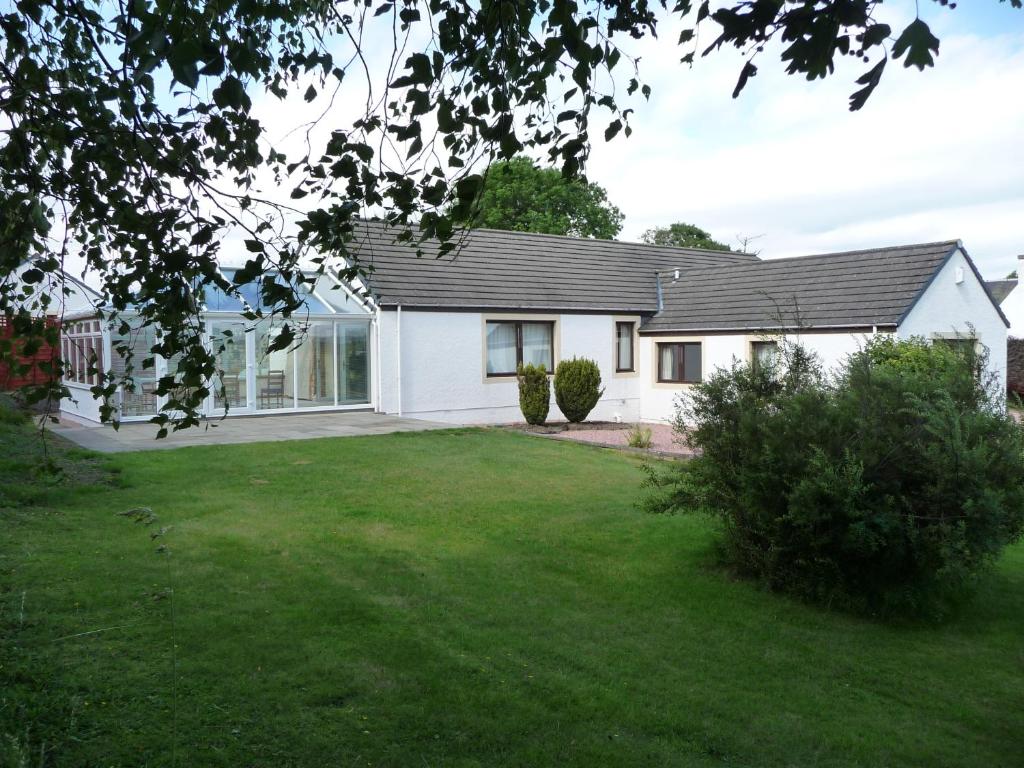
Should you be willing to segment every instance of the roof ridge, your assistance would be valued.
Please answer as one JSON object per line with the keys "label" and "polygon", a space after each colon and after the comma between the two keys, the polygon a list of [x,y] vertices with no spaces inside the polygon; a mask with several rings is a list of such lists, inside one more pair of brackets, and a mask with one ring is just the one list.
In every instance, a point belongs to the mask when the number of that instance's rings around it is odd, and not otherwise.
{"label": "roof ridge", "polygon": [[755,254],[739,251],[716,249],[710,249],[681,246],[664,245],[626,240],[618,240],[606,238],[589,238],[551,233],[530,232],[483,227],[470,229],[469,231],[486,232],[543,238],[551,238],[564,239],[582,242],[607,243],[623,246],[636,247],[643,250],[650,249],[660,249],[668,251],[678,251],[743,256],[757,258]]}
{"label": "roof ridge", "polygon": [[[643,250],[660,250],[670,252],[687,252],[705,254],[716,254],[749,257],[754,260],[758,260],[758,255],[741,251],[674,246],[605,238],[590,238],[559,234],[533,232],[485,227],[468,228],[464,230],[469,233],[478,232],[509,235],[520,237],[561,239],[584,243],[606,243],[621,246],[633,247]],[[357,221],[361,225],[371,224],[383,229],[391,228],[387,221],[360,219]],[[410,224],[408,228],[414,228],[416,224]]]}

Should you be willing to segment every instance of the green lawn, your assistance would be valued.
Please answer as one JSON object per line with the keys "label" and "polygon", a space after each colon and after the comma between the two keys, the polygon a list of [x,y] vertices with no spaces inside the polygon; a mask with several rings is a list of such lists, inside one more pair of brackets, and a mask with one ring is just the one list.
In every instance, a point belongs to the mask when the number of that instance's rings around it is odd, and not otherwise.
{"label": "green lawn", "polygon": [[[705,519],[649,517],[635,508],[642,478],[635,457],[500,431],[480,430],[187,449],[118,456],[116,482],[55,482],[32,504],[4,510],[0,544],[0,760],[26,754],[26,765],[335,766],[1020,766],[1024,728],[1024,546],[1009,550],[968,611],[942,627],[890,627],[809,607],[730,579],[711,564],[712,529]],[[116,513],[142,504],[173,529],[160,540]],[[171,609],[176,639],[177,687],[172,697]],[[154,552],[161,540],[170,548],[169,558]]]}

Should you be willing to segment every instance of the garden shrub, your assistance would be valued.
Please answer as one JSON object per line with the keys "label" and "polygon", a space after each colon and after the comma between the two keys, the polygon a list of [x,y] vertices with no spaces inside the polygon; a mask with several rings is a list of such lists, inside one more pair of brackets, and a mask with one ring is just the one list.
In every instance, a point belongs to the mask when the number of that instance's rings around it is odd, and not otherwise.
{"label": "garden shrub", "polygon": [[584,421],[597,403],[604,391],[601,387],[601,377],[599,368],[595,361],[583,358],[573,358],[560,362],[556,368],[554,379],[555,400],[560,410],[569,422],[578,423]]}
{"label": "garden shrub", "polygon": [[652,443],[652,429],[638,424],[634,424],[626,435],[628,447],[647,449],[651,447]]}
{"label": "garden shrub", "polygon": [[802,348],[786,345],[778,371],[758,370],[742,363],[714,373],[677,410],[676,424],[699,455],[684,466],[651,479],[661,491],[647,502],[657,511],[702,509],[722,521],[722,550],[726,563],[774,588],[827,603],[879,614],[911,613],[939,616],[962,596],[1003,547],[1021,537],[1024,520],[1024,432],[1007,414],[984,375],[984,358],[916,338],[905,342],[883,337],[868,344],[832,376],[825,376]]}
{"label": "garden shrub", "polygon": [[547,418],[550,402],[550,385],[545,365],[520,364],[517,370],[520,408],[527,423],[533,425],[542,425]]}

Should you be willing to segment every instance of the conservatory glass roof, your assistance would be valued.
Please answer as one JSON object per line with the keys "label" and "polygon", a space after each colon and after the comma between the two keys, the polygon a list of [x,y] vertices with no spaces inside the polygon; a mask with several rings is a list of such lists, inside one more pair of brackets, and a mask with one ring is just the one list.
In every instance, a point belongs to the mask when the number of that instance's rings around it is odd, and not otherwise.
{"label": "conservatory glass roof", "polygon": [[[340,284],[328,278],[321,276],[314,286],[303,284],[297,288],[309,314],[320,315],[329,315],[359,312],[360,308],[359,303],[345,291],[340,288]],[[247,283],[237,287],[242,298],[226,293],[215,286],[209,284],[204,291],[203,304],[207,312],[243,313],[247,307],[267,311],[271,308],[263,301],[258,283]],[[224,270],[223,274],[230,281],[234,280],[235,270]],[[272,277],[276,278],[280,276],[273,272]]]}

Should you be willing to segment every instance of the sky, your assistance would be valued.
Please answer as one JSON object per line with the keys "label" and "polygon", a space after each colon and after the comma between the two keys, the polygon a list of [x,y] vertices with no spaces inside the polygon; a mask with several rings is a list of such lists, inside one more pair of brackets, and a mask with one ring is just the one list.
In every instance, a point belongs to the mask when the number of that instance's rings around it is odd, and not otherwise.
{"label": "sky", "polygon": [[658,41],[645,41],[631,51],[642,56],[641,73],[654,88],[649,103],[638,106],[630,139],[596,144],[586,172],[626,215],[620,240],[637,240],[647,228],[682,220],[703,227],[717,239],[738,247],[738,237],[752,237],[749,248],[768,258],[959,238],[986,278],[1000,278],[1014,268],[1024,244],[1024,12],[990,0],[968,0],[953,11],[922,1],[920,10],[942,42],[935,67],[922,72],[891,61],[879,87],[861,112],[849,113],[846,102],[866,64],[846,59],[833,77],[811,83],[798,76],[786,75],[777,55],[766,49],[758,74],[735,101],[730,97],[742,61],[731,51],[719,51],[688,68],[678,64],[677,32],[662,29]]}
{"label": "sky", "polygon": [[[758,64],[760,69],[737,100],[730,97],[743,60],[731,49],[718,50],[690,67],[679,63],[678,22],[661,22],[658,38],[621,43],[627,52],[640,57],[641,78],[653,88],[650,100],[631,99],[633,135],[603,142],[603,123],[592,128],[596,140],[585,172],[625,214],[620,240],[638,241],[645,229],[678,221],[696,224],[733,248],[749,237],[748,249],[769,258],[913,243],[960,239],[986,279],[1001,278],[1015,268],[1024,243],[1024,12],[994,0],[962,0],[954,11],[931,0],[919,0],[920,13],[942,41],[936,66],[921,72],[891,60],[880,85],[861,112],[848,112],[848,97],[867,64],[844,58],[831,78],[811,82],[785,74],[778,48],[767,48]],[[291,154],[304,143],[302,125],[323,113],[324,102],[304,103],[305,82],[286,103],[254,92],[255,111],[275,146]],[[360,115],[366,92],[350,78],[344,98],[336,100],[320,128],[322,139],[330,128],[344,126]],[[898,31],[912,19],[913,0],[900,0],[880,6],[881,19]],[[280,187],[265,174],[261,185],[267,196],[289,203],[290,183]],[[384,75],[387,59],[382,48],[371,60]],[[716,27],[710,20],[700,32],[705,45]],[[240,235],[226,249],[244,256]]]}
{"label": "sky", "polygon": [[[731,49],[718,50],[690,67],[680,64],[679,21],[661,23],[658,38],[622,43],[627,52],[640,57],[641,78],[653,87],[650,100],[633,97],[632,136],[603,142],[603,122],[591,130],[596,139],[586,170],[589,179],[603,186],[626,217],[619,239],[637,241],[646,229],[679,221],[696,224],[735,248],[750,237],[748,249],[770,258],[911,243],[960,239],[986,278],[1001,278],[1015,268],[1024,243],[1024,12],[993,0],[963,0],[954,11],[930,0],[918,3],[922,15],[942,41],[936,66],[921,72],[891,60],[880,85],[861,112],[850,113],[847,102],[856,80],[870,65],[842,58],[833,77],[812,82],[785,74],[778,48],[768,47],[759,62],[759,71],[737,100],[731,96],[743,60]],[[256,107],[271,137],[290,136],[291,150],[302,135],[293,128],[323,110],[319,102],[307,106],[298,96],[286,108],[268,96]],[[351,93],[337,102],[324,125],[344,125],[357,116],[363,97]],[[914,2],[903,0],[883,5],[878,13],[898,32],[912,19]],[[700,34],[709,39],[716,26],[708,21]]]}

